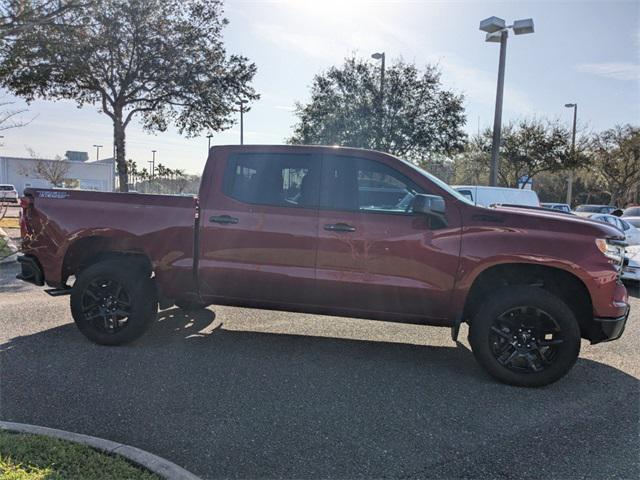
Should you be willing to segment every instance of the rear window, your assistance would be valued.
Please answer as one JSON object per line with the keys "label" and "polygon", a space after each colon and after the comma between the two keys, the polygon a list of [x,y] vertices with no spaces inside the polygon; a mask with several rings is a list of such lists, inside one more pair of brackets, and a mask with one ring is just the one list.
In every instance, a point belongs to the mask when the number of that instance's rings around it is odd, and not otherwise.
{"label": "rear window", "polygon": [[0,191],[13,191],[16,189],[11,185],[0,185]]}
{"label": "rear window", "polygon": [[578,212],[582,212],[599,213],[608,213],[602,206],[586,205],[581,205],[576,208],[577,213]]}
{"label": "rear window", "polygon": [[305,207],[310,208],[317,207],[319,194],[319,161],[317,156],[310,154],[288,154],[251,153],[235,155],[230,159],[225,172],[224,187],[224,193],[229,196],[244,203],[292,207]]}
{"label": "rear window", "polygon": [[640,207],[631,207],[624,210],[623,216],[640,216]]}

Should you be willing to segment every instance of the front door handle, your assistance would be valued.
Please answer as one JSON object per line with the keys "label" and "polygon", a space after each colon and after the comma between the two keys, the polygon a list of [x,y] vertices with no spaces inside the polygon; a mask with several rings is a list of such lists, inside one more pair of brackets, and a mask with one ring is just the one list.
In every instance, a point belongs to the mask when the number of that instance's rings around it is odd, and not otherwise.
{"label": "front door handle", "polygon": [[211,216],[209,220],[214,223],[225,224],[236,224],[239,222],[238,218],[232,217],[228,215],[221,215],[217,216]]}
{"label": "front door handle", "polygon": [[335,224],[326,224],[324,227],[325,230],[339,232],[353,232],[357,229],[356,228],[352,226],[345,223],[339,223]]}

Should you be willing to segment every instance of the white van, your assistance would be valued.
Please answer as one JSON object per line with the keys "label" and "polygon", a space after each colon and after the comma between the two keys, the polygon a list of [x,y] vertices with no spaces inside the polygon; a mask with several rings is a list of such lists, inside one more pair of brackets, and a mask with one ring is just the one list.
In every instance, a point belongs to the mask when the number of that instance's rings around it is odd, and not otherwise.
{"label": "white van", "polygon": [[534,190],[524,189],[483,186],[475,186],[461,185],[459,186],[451,186],[457,191],[471,200],[474,204],[488,207],[494,205],[515,205],[536,207],[540,207],[540,202],[537,194]]}

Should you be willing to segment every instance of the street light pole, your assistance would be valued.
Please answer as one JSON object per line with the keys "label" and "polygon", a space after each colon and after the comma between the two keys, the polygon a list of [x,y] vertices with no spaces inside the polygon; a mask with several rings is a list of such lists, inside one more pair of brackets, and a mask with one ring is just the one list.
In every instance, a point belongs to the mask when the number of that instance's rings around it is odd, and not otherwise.
{"label": "street light pole", "polygon": [[504,86],[504,80],[506,57],[506,51],[508,35],[508,29],[512,29],[515,35],[534,33],[534,25],[532,19],[517,20],[512,25],[506,26],[505,21],[497,17],[490,17],[480,22],[480,30],[487,32],[485,40],[488,42],[500,42],[500,48],[499,65],[494,120],[490,172],[490,186],[496,186],[497,184],[499,161],[499,154],[501,139],[501,129],[503,104]]}
{"label": "street light pole", "polygon": [[381,149],[383,131],[384,119],[384,90],[385,68],[385,61],[386,59],[385,52],[378,52],[371,55],[372,59],[381,60],[380,86],[379,97],[379,134],[376,143],[378,149]]}
{"label": "street light pole", "polygon": [[[576,140],[577,113],[577,102],[572,104],[565,104],[565,107],[569,108],[573,108],[573,117],[572,140],[571,152],[574,165],[576,161],[575,139]],[[566,203],[571,207],[572,198],[573,176],[573,169],[570,169],[568,174],[567,189]]]}
{"label": "street light pole", "polygon": [[153,178],[155,174],[155,158],[156,150],[152,150],[152,160],[148,161],[148,162],[150,165],[150,177]]}
{"label": "street light pole", "polygon": [[94,145],[92,146],[96,148],[96,161],[100,160],[99,159],[99,149],[103,147],[103,145]]}
{"label": "street light pole", "polygon": [[503,104],[504,85],[504,81],[508,32],[507,30],[502,30],[500,37],[500,51],[499,60],[498,77],[494,118],[492,146],[490,170],[490,186],[496,186],[497,182],[499,161],[499,154],[501,139],[501,128]]}
{"label": "street light pole", "polygon": [[238,103],[240,107],[240,145],[243,145],[244,143],[243,139],[244,135],[244,126],[243,122],[244,108],[244,104],[248,102],[245,100],[239,100]]}

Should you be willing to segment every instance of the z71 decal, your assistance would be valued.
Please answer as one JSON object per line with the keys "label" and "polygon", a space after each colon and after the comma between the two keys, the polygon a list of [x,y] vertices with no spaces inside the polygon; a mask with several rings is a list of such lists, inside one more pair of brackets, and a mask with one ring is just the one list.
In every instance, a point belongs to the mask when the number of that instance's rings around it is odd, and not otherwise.
{"label": "z71 decal", "polygon": [[38,191],[36,192],[38,196],[39,197],[44,198],[63,199],[67,198],[71,195],[67,192],[61,191]]}

